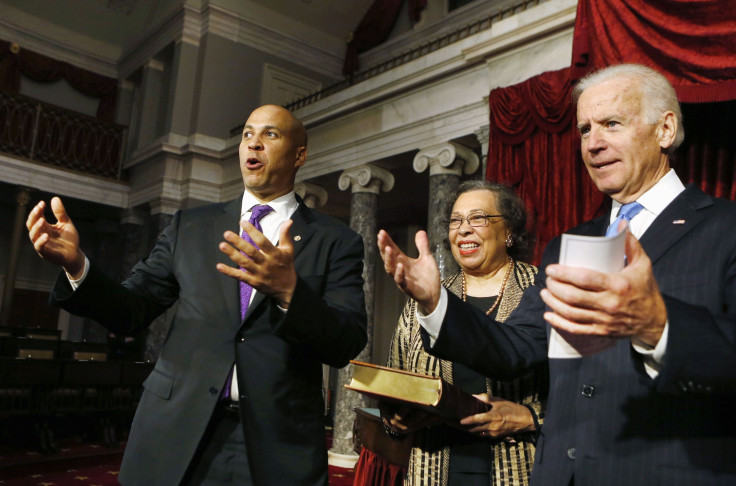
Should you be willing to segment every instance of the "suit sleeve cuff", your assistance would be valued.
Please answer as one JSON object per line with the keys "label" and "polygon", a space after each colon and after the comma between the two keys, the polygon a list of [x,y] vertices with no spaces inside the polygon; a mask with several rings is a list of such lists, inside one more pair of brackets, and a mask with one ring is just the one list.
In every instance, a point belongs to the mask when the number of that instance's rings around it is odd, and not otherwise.
{"label": "suit sleeve cuff", "polygon": [[85,256],[84,267],[82,276],[78,279],[72,279],[69,273],[65,272],[67,278],[73,290],[77,289],[87,277],[89,271],[90,265],[89,259]]}
{"label": "suit sleeve cuff", "polygon": [[447,309],[448,303],[447,292],[445,288],[441,288],[439,301],[437,307],[431,313],[426,316],[417,311],[417,318],[419,323],[426,331],[430,338],[430,346],[433,346],[439,335]]}
{"label": "suit sleeve cuff", "polygon": [[635,351],[642,356],[647,374],[653,379],[659,375],[664,361],[668,339],[669,321],[667,321],[664,328],[661,336],[655,347],[651,347],[641,341],[636,339],[632,339],[632,346]]}

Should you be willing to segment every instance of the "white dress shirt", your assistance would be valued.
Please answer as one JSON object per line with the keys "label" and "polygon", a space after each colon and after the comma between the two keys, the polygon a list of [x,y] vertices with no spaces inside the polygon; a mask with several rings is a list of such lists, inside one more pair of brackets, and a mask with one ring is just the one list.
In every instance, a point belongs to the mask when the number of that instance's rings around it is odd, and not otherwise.
{"label": "white dress shirt", "polygon": [[[640,238],[655,219],[685,188],[675,172],[671,170],[637,200],[644,208],[629,223],[630,230],[635,237]],[[636,339],[632,339],[632,346],[643,358],[645,368],[650,377],[655,378],[659,373],[664,358],[668,336],[669,323],[667,322],[657,345],[653,348]],[[430,336],[430,344],[433,345],[439,335],[446,312],[448,303],[447,290],[442,287],[438,304],[434,311],[424,317],[420,312],[417,313],[418,321]],[[618,214],[621,204],[613,199],[609,222],[613,222]]]}
{"label": "white dress shirt", "polygon": [[[292,192],[266,203],[274,210],[264,216],[260,221],[263,235],[275,246],[278,242],[279,230],[284,222],[291,218],[298,205],[294,192]],[[249,220],[254,206],[262,204],[257,198],[247,191],[245,191],[243,197],[241,209],[241,220]],[[239,395],[236,370],[236,366],[234,364],[230,389],[230,396],[234,401],[238,400]],[[252,301],[258,291],[254,288],[251,293],[249,304]],[[242,229],[239,225],[240,221],[238,221],[238,229],[237,234],[241,235]]]}

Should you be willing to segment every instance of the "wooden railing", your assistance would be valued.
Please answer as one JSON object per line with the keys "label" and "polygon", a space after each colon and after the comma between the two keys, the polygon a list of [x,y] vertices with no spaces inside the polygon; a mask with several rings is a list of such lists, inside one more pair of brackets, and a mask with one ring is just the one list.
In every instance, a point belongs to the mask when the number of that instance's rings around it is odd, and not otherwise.
{"label": "wooden railing", "polygon": [[98,119],[58,107],[24,96],[0,92],[0,152],[63,168],[114,179],[120,179],[122,155],[126,133],[125,126],[103,122]]}

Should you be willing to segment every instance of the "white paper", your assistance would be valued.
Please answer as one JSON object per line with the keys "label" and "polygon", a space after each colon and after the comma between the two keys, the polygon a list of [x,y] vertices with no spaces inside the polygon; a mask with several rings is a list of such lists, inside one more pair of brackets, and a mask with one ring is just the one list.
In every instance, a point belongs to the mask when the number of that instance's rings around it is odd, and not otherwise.
{"label": "white paper", "polygon": [[[622,270],[625,264],[625,252],[626,230],[612,237],[597,237],[566,234],[562,234],[559,263],[564,265],[585,268],[607,273],[616,273]],[[548,357],[553,358],[579,358],[583,356],[593,354],[616,344],[617,339],[603,336],[575,335],[552,328],[549,341]]]}

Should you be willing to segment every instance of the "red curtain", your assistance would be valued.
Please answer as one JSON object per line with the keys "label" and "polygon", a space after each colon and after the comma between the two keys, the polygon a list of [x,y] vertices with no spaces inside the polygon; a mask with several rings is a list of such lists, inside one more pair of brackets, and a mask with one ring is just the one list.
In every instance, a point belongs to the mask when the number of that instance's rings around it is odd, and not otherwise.
{"label": "red curtain", "polygon": [[570,95],[572,81],[594,69],[623,62],[644,64],[654,68],[666,75],[673,84],[682,103],[686,138],[671,163],[684,182],[693,182],[712,195],[736,200],[736,138],[732,135],[736,120],[736,101],[736,81],[736,8],[731,0],[579,0],[573,44],[573,64],[571,68],[542,74],[517,85],[490,92],[490,134],[487,179],[509,182],[526,202],[538,241],[531,262],[539,263],[544,246],[554,236],[593,216],[605,208],[608,202],[591,182],[581,161]]}
{"label": "red curtain", "polygon": [[355,467],[355,476],[353,486],[402,486],[404,483],[404,477],[406,474],[406,468],[400,466],[390,462],[379,455],[364,447],[361,450],[358,462]]}
{"label": "red curtain", "polygon": [[578,78],[594,69],[623,62],[644,64],[666,75],[677,91],[680,102],[693,103],[724,101],[736,98],[736,6],[732,0],[579,0],[573,42],[573,77]]}
{"label": "red curtain", "polygon": [[75,89],[88,96],[101,98],[96,115],[100,120],[113,123],[117,91],[117,79],[106,77],[36,53],[20,48],[5,41],[0,41],[0,90],[16,94],[20,91],[21,74],[40,82],[54,82],[63,78]]}
{"label": "red curtain", "polygon": [[733,134],[736,123],[736,101],[682,105],[685,128],[685,141],[675,154],[672,165],[682,180],[696,184],[706,193],[726,199],[736,200],[736,138]]}
{"label": "red curtain", "polygon": [[[343,75],[348,76],[353,74],[359,70],[359,54],[380,44],[385,41],[397,19],[404,0],[375,0],[364,16],[348,42],[346,55],[343,67]],[[418,22],[422,11],[427,7],[427,0],[408,0],[408,14],[411,22]]]}
{"label": "red curtain", "polygon": [[486,179],[507,183],[513,187],[526,204],[530,219],[530,225],[537,238],[531,261],[538,264],[545,245],[555,236],[596,214],[604,201],[602,194],[593,185],[580,159],[579,142],[573,129],[574,111],[569,98],[573,83],[569,80],[569,68],[547,72],[516,85],[491,91],[489,98],[490,112],[490,131]]}

